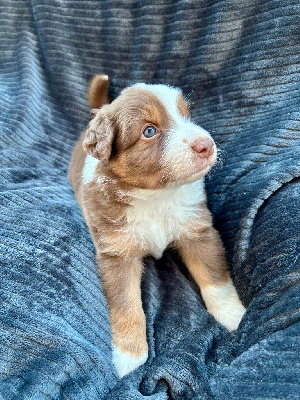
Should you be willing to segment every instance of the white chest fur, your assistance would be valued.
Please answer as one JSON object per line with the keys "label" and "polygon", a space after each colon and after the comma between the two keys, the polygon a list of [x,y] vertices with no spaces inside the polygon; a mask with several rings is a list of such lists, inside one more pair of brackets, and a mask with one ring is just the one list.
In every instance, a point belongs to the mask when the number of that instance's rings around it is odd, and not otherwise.
{"label": "white chest fur", "polygon": [[161,257],[163,252],[170,243],[178,238],[184,233],[188,233],[188,226],[193,218],[199,217],[199,204],[205,200],[204,184],[202,180],[176,187],[152,190],[137,189],[132,194],[132,204],[127,211],[127,218],[128,224],[126,229],[131,238],[138,242],[145,252],[152,255],[157,259]]}

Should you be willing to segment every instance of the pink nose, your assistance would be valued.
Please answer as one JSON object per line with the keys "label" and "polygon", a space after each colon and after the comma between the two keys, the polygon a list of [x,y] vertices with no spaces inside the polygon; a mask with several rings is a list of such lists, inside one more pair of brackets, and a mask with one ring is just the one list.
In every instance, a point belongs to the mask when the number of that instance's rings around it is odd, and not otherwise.
{"label": "pink nose", "polygon": [[208,138],[204,138],[194,142],[191,147],[192,147],[193,150],[198,153],[201,158],[203,158],[207,159],[213,154],[214,150],[214,144],[212,140]]}

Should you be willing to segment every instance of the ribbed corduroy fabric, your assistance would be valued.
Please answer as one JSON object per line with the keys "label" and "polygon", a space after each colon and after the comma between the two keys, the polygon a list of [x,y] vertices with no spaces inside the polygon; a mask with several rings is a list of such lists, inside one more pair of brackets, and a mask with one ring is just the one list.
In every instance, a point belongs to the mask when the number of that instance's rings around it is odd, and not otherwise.
{"label": "ribbed corduroy fabric", "polygon": [[[81,0],[1,0],[0,5],[0,212],[1,216],[0,229],[0,400],[32,400],[61,399],[72,400],[209,399],[236,400],[299,399],[300,354],[299,215],[299,158],[300,6],[298,1],[218,0],[97,1]],[[108,313],[97,269],[92,241],[66,177],[73,145],[90,118],[85,91],[89,80],[96,73],[107,73],[111,79],[110,95],[114,98],[124,87],[136,82],[163,83],[181,87],[192,103],[192,115],[195,121],[210,131],[222,150],[222,161],[207,179],[207,192],[216,227],[221,233],[227,252],[233,279],[241,298],[248,309],[238,331],[229,334],[205,311],[199,291],[176,254],[168,250],[160,261],[147,260],[142,286],[150,353],[148,363],[119,382],[111,362],[111,341]]]}

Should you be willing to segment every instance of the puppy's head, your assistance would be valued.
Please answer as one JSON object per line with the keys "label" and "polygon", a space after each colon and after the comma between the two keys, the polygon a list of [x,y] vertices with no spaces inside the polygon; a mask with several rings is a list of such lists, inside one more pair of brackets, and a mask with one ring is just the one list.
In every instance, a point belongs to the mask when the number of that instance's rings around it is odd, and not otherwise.
{"label": "puppy's head", "polygon": [[87,130],[83,146],[87,153],[100,160],[104,168],[106,168],[125,184],[135,187],[144,188],[154,188],[185,183],[193,181],[203,177],[216,162],[217,154],[216,145],[207,131],[193,123],[190,118],[188,105],[179,89],[163,85],[136,84],[122,91],[119,97],[110,104],[94,111],[94,116]]}

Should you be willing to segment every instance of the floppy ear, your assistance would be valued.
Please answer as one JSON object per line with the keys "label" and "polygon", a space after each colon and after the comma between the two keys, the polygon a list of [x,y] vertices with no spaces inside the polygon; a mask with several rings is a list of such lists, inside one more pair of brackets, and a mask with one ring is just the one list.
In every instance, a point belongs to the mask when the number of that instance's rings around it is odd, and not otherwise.
{"label": "floppy ear", "polygon": [[86,131],[85,138],[83,142],[83,147],[86,152],[96,158],[107,161],[110,157],[112,150],[112,145],[115,135],[113,127],[107,111],[107,106],[103,106],[101,109],[92,111],[94,117],[90,123],[89,127]]}

